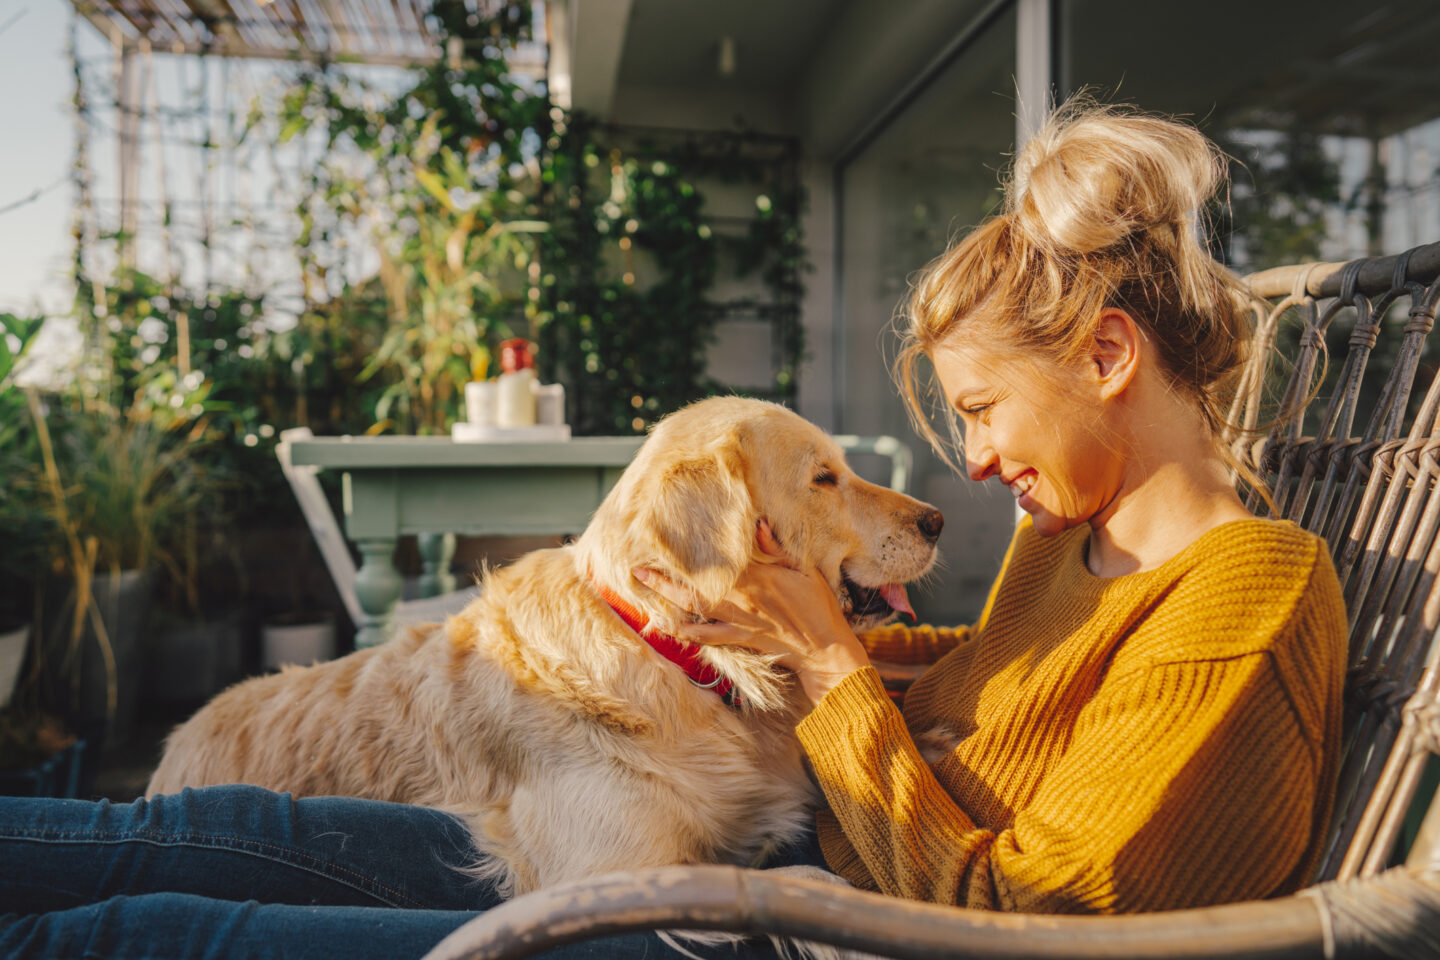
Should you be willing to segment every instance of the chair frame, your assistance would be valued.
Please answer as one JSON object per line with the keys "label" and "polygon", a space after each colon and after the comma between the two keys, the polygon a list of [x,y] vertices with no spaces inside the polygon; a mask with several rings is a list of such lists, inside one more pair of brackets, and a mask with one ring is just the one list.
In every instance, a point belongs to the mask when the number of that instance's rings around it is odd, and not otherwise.
{"label": "chair frame", "polygon": [[[1314,886],[1292,896],[1271,900],[1120,917],[1064,917],[1004,914],[918,903],[818,882],[728,866],[666,867],[619,874],[525,895],[475,918],[436,946],[426,960],[514,960],[569,942],[644,929],[697,929],[786,936],[899,958],[1229,958],[1440,957],[1440,801],[1416,796],[1428,763],[1440,750],[1440,440],[1440,370],[1420,377],[1422,353],[1440,302],[1440,242],[1394,256],[1280,268],[1249,276],[1260,346],[1268,350],[1286,324],[1298,324],[1299,346],[1281,407],[1306,410],[1254,442],[1253,430],[1264,421],[1261,350],[1246,369],[1227,425],[1234,452],[1272,486],[1275,512],[1327,538],[1344,589],[1351,631],[1343,762],[1329,844]],[[1410,300],[1397,354],[1366,423],[1356,425],[1370,357],[1387,330],[1385,313],[1401,297]],[[1324,396],[1313,395],[1324,364],[1324,339],[1341,316],[1354,320],[1335,388]],[[1404,863],[1393,863],[1407,815],[1429,806]],[[1265,500],[1256,494],[1251,506],[1265,513]]]}

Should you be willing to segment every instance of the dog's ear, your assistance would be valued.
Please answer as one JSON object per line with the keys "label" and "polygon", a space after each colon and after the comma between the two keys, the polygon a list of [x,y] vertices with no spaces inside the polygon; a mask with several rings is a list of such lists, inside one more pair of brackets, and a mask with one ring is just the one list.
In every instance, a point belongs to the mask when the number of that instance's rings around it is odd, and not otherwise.
{"label": "dog's ear", "polygon": [[751,445],[747,434],[734,424],[710,425],[715,435],[697,437],[694,432],[677,433],[675,421],[663,421],[599,507],[574,549],[582,570],[645,613],[662,629],[676,626],[676,610],[632,578],[634,567],[652,568],[694,593],[695,603],[689,609],[703,609],[717,603],[730,590],[753,555],[757,514],[748,486],[745,452]]}
{"label": "dog's ear", "polygon": [[694,588],[700,601],[716,603],[728,592],[752,556],[757,516],[746,484],[743,463],[732,445],[722,444],[710,455],[691,457],[670,462],[645,485],[648,503],[642,512],[651,544],[663,565]]}

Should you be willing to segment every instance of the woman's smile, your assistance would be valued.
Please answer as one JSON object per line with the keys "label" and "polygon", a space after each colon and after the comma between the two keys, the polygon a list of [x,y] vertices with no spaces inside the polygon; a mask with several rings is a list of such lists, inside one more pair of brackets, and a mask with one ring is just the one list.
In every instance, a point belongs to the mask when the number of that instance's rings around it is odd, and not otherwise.
{"label": "woman's smile", "polygon": [[1104,438],[1088,413],[1095,401],[1085,393],[1085,379],[1073,369],[1052,363],[1038,369],[1034,363],[1016,363],[1013,358],[966,346],[938,350],[933,359],[946,396],[962,422],[967,473],[975,482],[995,478],[1003,483],[1021,509],[1032,516],[1037,531],[1048,536],[1092,519],[1113,497],[1120,478],[1113,450],[1116,438]]}
{"label": "woman's smile", "polygon": [[1033,488],[1039,479],[1038,474],[1032,470],[1027,470],[1010,479],[1002,479],[1017,501],[1025,497]]}

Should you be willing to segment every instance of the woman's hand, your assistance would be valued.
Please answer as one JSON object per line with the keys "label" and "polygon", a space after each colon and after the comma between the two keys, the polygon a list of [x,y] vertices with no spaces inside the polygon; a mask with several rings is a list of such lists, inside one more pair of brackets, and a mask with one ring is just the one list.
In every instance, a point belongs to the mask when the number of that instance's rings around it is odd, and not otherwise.
{"label": "woman's hand", "polygon": [[794,671],[812,706],[845,677],[869,663],[868,656],[848,624],[834,594],[818,570],[801,571],[791,567],[767,522],[762,519],[757,526],[757,543],[763,553],[775,560],[756,560],[747,567],[730,593],[710,610],[691,610],[692,595],[652,569],[636,568],[632,575],[675,605],[708,619],[709,623],[686,625],[675,632],[678,638],[696,644],[738,646],[778,656],[781,664]]}

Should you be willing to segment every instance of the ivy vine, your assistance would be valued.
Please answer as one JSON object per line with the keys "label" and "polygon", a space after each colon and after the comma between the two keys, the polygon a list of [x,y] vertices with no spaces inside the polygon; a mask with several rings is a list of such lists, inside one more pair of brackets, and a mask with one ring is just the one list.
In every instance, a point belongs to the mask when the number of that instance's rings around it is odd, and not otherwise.
{"label": "ivy vine", "polygon": [[[772,323],[775,356],[763,359],[773,368],[772,384],[760,394],[779,400],[793,400],[796,370],[804,347],[799,312],[804,254],[799,218],[803,203],[792,142],[742,133],[637,132],[604,125],[581,113],[557,119],[544,174],[544,207],[550,227],[541,247],[548,268],[542,282],[543,321],[538,330],[542,373],[567,383],[573,428],[580,433],[622,434],[642,431],[657,418],[697,398],[732,388],[707,376],[707,352],[727,314],[759,317]],[[755,211],[741,233],[714,228],[700,184],[715,182],[751,186],[756,192]],[[722,304],[711,296],[722,251],[729,254],[740,275],[759,275],[767,296]]]}

